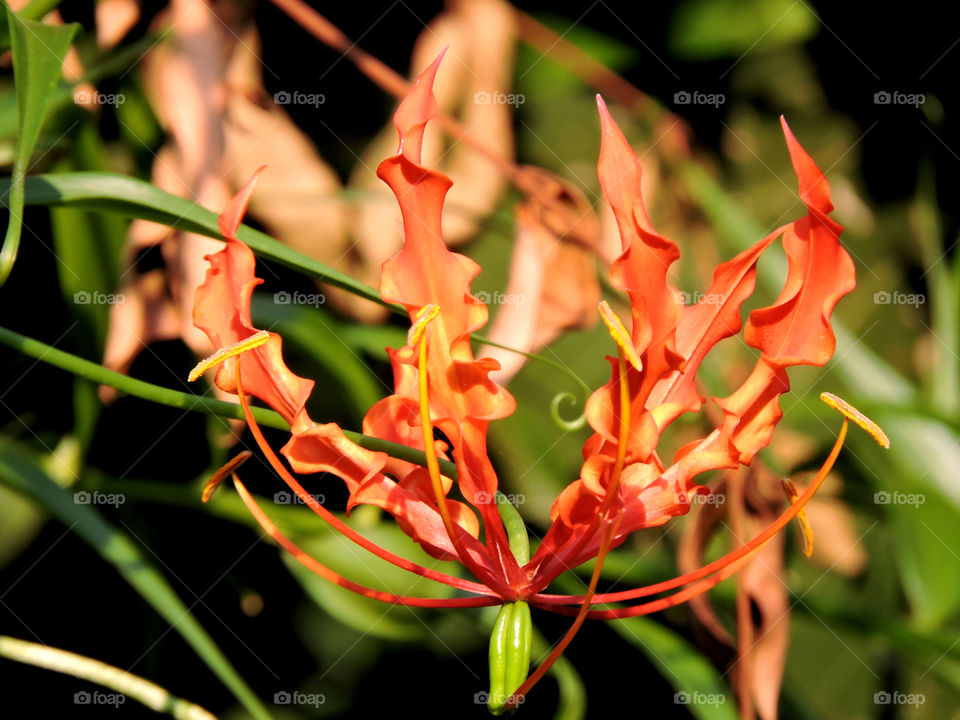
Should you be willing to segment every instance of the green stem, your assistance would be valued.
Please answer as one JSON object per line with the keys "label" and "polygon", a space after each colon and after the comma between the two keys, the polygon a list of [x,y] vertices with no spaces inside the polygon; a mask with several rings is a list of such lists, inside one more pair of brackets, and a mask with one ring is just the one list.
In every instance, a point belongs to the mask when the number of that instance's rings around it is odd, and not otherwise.
{"label": "green stem", "polygon": [[[0,343],[15,349],[26,355],[97,383],[108,385],[130,395],[175,408],[201,412],[234,419],[244,419],[241,407],[237,404],[173,390],[132,378],[13,331],[0,327]],[[347,438],[368,450],[386,453],[392,457],[426,467],[426,458],[423,451],[392,442],[350,431],[343,430]],[[289,424],[276,412],[263,408],[251,408],[259,425],[282,430],[289,430]],[[446,460],[439,460],[442,474],[457,479],[456,465]]]}
{"label": "green stem", "polygon": [[507,535],[509,546],[518,563],[522,567],[530,561],[530,547],[529,538],[524,521],[508,498],[507,498],[499,489],[496,493],[496,499],[499,513]]}
{"label": "green stem", "polygon": [[[174,696],[164,688],[143,678],[97,660],[60,649],[5,636],[0,636],[0,655],[18,662],[69,675],[92,682],[116,691],[114,702],[107,704],[117,708],[125,702],[125,696],[129,696],[156,712],[166,712],[179,720],[215,720],[215,716],[200,706]],[[76,696],[86,696],[88,702],[92,694],[83,691]],[[83,697],[75,697],[75,702],[84,703]]]}
{"label": "green stem", "polygon": [[561,372],[569,377],[581,387],[587,397],[592,393],[591,388],[575,373],[572,370],[561,363],[554,361],[541,355],[525,352],[490,340],[481,335],[475,334],[471,334],[471,338],[482,344],[498,348],[521,355],[529,359],[535,360],[546,364]]}

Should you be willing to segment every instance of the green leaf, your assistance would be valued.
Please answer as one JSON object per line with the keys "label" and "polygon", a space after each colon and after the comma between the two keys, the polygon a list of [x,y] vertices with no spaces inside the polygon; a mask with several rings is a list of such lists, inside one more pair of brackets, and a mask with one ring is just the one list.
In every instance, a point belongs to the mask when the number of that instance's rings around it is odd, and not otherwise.
{"label": "green leaf", "polygon": [[[20,18],[27,20],[38,20],[59,5],[62,0],[34,0],[20,10],[18,14]],[[6,51],[10,46],[10,41],[9,22],[6,12],[0,12],[0,52]]]}
{"label": "green leaf", "polygon": [[960,464],[960,438],[941,422],[920,416],[897,413],[877,417],[892,441],[886,458],[881,450],[871,447],[869,438],[857,440],[857,452],[871,468],[885,468],[873,475],[879,491],[873,499],[890,521],[896,536],[895,556],[916,623],[921,629],[932,629],[941,625],[956,613],[960,605],[960,490],[956,482],[956,469]]}
{"label": "green leaf", "polygon": [[[121,216],[89,212],[73,208],[50,208],[50,217],[60,288],[70,315],[75,322],[70,332],[71,339],[81,355],[93,360],[103,357],[111,309],[115,303],[123,302],[123,296],[116,293],[119,274],[119,261],[125,240],[127,222]],[[96,385],[78,378],[75,382],[73,395],[75,431],[83,447],[89,446],[101,408]],[[102,169],[104,150],[103,144],[93,123],[84,122],[73,137],[71,158],[58,166],[58,170],[67,170],[73,167]]]}
{"label": "green leaf", "polygon": [[[140,180],[113,173],[79,172],[35,176],[27,179],[25,186],[27,204],[60,206],[102,210],[154,221],[180,230],[222,239],[217,224],[217,214],[190,201],[171,194]],[[378,291],[289,247],[261,232],[242,225],[236,236],[261,256],[405,314],[402,308],[384,302]],[[5,205],[13,202],[13,197],[7,198],[11,182],[4,177],[0,182],[0,201]]]}
{"label": "green leaf", "polygon": [[918,194],[911,208],[911,219],[921,253],[929,297],[926,298],[930,306],[931,332],[936,341],[936,360],[932,374],[928,379],[925,395],[930,405],[946,415],[955,416],[960,405],[960,317],[960,286],[950,264],[944,245],[932,169],[926,164],[921,170],[918,185]]}
{"label": "green leaf", "polygon": [[[585,686],[575,667],[566,656],[561,655],[550,668],[549,673],[558,683],[559,693],[558,706],[552,720],[582,720],[586,717],[587,705],[587,695]],[[534,657],[544,657],[549,654],[551,647],[542,634],[534,628],[533,639],[533,649]]]}
{"label": "green leaf", "polygon": [[693,716],[702,720],[737,720],[737,710],[729,694],[729,690],[714,666],[680,635],[649,618],[637,617],[611,621],[610,626],[631,644],[638,648],[676,689],[675,701],[679,704],[684,704]]}
{"label": "green leaf", "polygon": [[61,489],[28,453],[6,440],[0,440],[0,479],[15,490],[33,499],[48,510],[92,547],[107,562],[114,566],[121,575],[184,639],[246,709],[257,719],[270,719],[270,714],[162,575],[127,534],[108,523],[92,505],[76,503],[72,491]]}
{"label": "green leaf", "polygon": [[24,182],[30,159],[46,115],[52,94],[60,75],[62,63],[79,26],[74,24],[57,26],[21,19],[7,5],[6,12],[12,50],[17,103],[18,131],[11,181],[11,190],[8,205],[10,216],[7,231],[0,254],[0,285],[4,284],[15,263],[22,231],[22,219],[24,207]]}
{"label": "green leaf", "polygon": [[[129,377],[0,326],[0,344],[6,345],[37,359],[98,383],[107,384],[125,393],[161,404],[191,411],[197,411],[229,418],[244,419],[241,407],[237,404],[173,390]],[[394,457],[426,467],[426,459],[423,451],[393,442],[347,430],[342,430],[348,438],[362,447],[387,454]],[[288,431],[289,426],[280,415],[269,409],[253,407],[252,412],[259,425]],[[456,480],[457,473],[455,464],[447,460],[439,460],[441,473]]]}
{"label": "green leaf", "polygon": [[[317,576],[284,551],[283,558],[291,572],[314,601],[333,617],[360,633],[401,641],[414,641],[429,637],[430,632],[421,609],[390,605],[377,600],[366,598]],[[454,593],[450,587],[415,575],[373,555],[337,532],[327,531],[322,534],[293,540],[307,553],[336,572],[361,585],[398,594],[440,598],[450,597]],[[376,512],[360,512],[374,508],[357,508],[347,522],[376,544],[422,565],[430,566],[436,563],[393,523],[372,524],[369,520]]]}
{"label": "green leaf", "polygon": [[44,515],[36,505],[19,494],[13,492],[0,484],[0,568],[4,567],[22,551],[34,538],[42,526]]}
{"label": "green leaf", "polygon": [[806,4],[792,0],[687,0],[677,8],[671,27],[669,46],[673,54],[685,58],[701,60],[740,56],[751,51],[801,43],[813,37],[819,28],[818,18]]}
{"label": "green leaf", "polygon": [[[255,294],[252,301],[252,313],[256,326],[268,327],[282,336],[285,342],[299,346],[323,367],[335,381],[335,392],[344,392],[357,419],[361,419],[370,407],[391,390],[377,380],[375,374],[341,337],[343,324],[331,314],[323,309],[310,306],[285,304],[280,300]],[[406,343],[405,336],[400,342]]]}

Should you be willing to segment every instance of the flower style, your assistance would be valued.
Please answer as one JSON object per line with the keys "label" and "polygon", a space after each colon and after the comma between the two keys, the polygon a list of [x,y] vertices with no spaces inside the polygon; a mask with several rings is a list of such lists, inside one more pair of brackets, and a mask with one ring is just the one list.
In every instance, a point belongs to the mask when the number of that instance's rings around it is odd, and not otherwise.
{"label": "flower style", "polygon": [[[426,607],[503,606],[510,609],[500,626],[529,615],[526,605],[577,616],[570,631],[528,681],[526,663],[506,681],[507,704],[516,704],[565,648],[586,617],[615,618],[654,612],[704,592],[740,568],[759,547],[797,516],[831,469],[846,432],[846,418],[834,448],[814,481],[766,531],[721,559],[691,573],[643,589],[595,595],[604,555],[634,531],[659,525],[689,510],[692,494],[710,492],[695,479],[704,472],[747,465],[768,442],[780,417],[779,396],[788,390],[787,366],[825,364],[836,346],[829,319],[836,302],[855,287],[853,263],[837,239],[842,228],[829,217],[832,207],[826,179],[783,122],[783,129],[807,213],[716,268],[704,301],[690,306],[666,280],[670,265],[680,256],[676,244],[653,231],[640,194],[641,165],[599,97],[602,143],[598,172],[604,196],[614,210],[624,249],[611,268],[612,282],[627,294],[632,312],[629,332],[605,302],[600,312],[618,347],[610,381],[589,398],[586,417],[594,433],[584,445],[581,475],[558,496],[551,511],[552,524],[531,558],[527,555],[522,521],[497,502],[498,481],[485,449],[488,423],[512,414],[516,401],[488,376],[500,363],[474,357],[469,336],[488,322],[487,306],[469,292],[480,267],[470,259],[448,250],[441,234],[441,212],[451,181],[419,164],[424,130],[437,108],[431,89],[442,55],[421,75],[394,115],[400,140],[398,153],[379,164],[378,174],[393,191],[401,208],[405,241],[402,250],[384,264],[379,289],[384,300],[404,306],[412,323],[406,347],[388,350],[396,389],[365,414],[363,433],[426,453],[426,466],[359,446],[334,423],[318,424],[303,409],[314,383],[292,373],[283,362],[281,337],[252,326],[250,300],[256,285],[254,253],[235,237],[255,183],[255,176],[231,201],[219,219],[225,249],[209,257],[210,267],[197,295],[193,319],[220,351],[196,371],[217,365],[216,384],[239,397],[254,437],[283,480],[321,517],[362,547],[412,572],[464,591],[468,596],[438,599],[401,596],[357,585],[306,555],[276,528],[234,474],[237,490],[262,526],[298,560],[334,583],[387,602]],[[748,380],[728,397],[713,399],[723,411],[723,422],[705,437],[682,447],[669,465],[657,454],[659,435],[680,415],[702,409],[695,376],[704,357],[718,342],[741,332],[740,305],[753,293],[758,257],[781,236],[790,263],[784,288],[773,305],[751,312],[744,331],[745,342],[761,352]],[[349,491],[348,511],[360,503],[379,506],[434,558],[461,563],[474,577],[471,581],[415,564],[371,543],[314,500],[266,443],[249,409],[248,394],[260,399],[290,422],[292,436],[282,451],[294,474],[329,472],[343,479]],[[558,575],[593,558],[598,561],[585,596],[554,595],[544,592]],[[684,587],[672,595],[639,604],[591,610],[592,605],[626,602]],[[830,403],[882,439],[882,432],[837,399]],[[441,473],[440,457],[453,463],[457,473]]]}

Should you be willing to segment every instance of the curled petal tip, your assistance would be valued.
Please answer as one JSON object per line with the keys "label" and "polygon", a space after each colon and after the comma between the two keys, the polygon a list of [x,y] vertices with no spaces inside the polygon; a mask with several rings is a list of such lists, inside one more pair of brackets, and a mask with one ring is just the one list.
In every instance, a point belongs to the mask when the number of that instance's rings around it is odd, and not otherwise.
{"label": "curled petal tip", "polygon": [[890,448],[890,440],[880,426],[846,401],[829,392],[822,392],[819,398],[826,404],[836,410],[855,423],[871,435],[885,450]]}
{"label": "curled petal tip", "polygon": [[419,165],[424,128],[427,122],[437,114],[437,103],[432,90],[440,64],[446,52],[445,47],[432,63],[421,72],[410,90],[401,102],[394,115],[394,123],[399,133],[400,140],[398,152],[404,155],[411,162]]}
{"label": "curled petal tip", "polygon": [[246,212],[253,190],[260,175],[265,169],[267,165],[262,165],[256,170],[248,181],[230,200],[218,218],[218,225],[221,235],[229,239],[235,239],[236,233]]}
{"label": "curled petal tip", "polygon": [[830,189],[826,179],[822,172],[792,132],[783,115],[779,118],[794,169],[799,181],[799,194],[802,201],[808,206],[826,215],[833,211],[833,207],[830,197]]}

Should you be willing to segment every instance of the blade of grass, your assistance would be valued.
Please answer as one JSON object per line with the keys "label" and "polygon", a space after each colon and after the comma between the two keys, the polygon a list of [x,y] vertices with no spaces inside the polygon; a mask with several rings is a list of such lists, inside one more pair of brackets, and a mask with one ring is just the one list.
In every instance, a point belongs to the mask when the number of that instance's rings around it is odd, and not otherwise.
{"label": "blade of grass", "polygon": [[60,76],[60,69],[78,26],[74,24],[55,26],[20,18],[6,5],[7,26],[10,36],[14,69],[14,77],[17,105],[18,129],[8,205],[10,216],[6,233],[0,254],[0,285],[4,284],[15,263],[20,243],[25,196],[25,178],[31,156],[48,110],[54,88]]}
{"label": "blade of grass", "polygon": [[215,716],[197,704],[175,697],[166,689],[143,678],[97,660],[71,652],[7,636],[0,636],[0,656],[22,663],[69,675],[101,685],[136,700],[158,713],[168,713],[178,720],[216,720]]}
{"label": "blade of grass", "polygon": [[[95,382],[112,386],[125,393],[167,406],[206,413],[234,419],[243,419],[242,408],[237,404],[177,391],[132,378],[0,326],[0,344],[9,346],[29,356]],[[426,467],[426,458],[422,451],[389,441],[345,430],[344,434],[352,441],[369,450],[383,452],[393,457]],[[255,417],[261,426],[289,431],[289,425],[274,411],[263,408],[252,408]],[[455,480],[457,476],[456,466],[448,460],[440,460],[440,467],[443,474]]]}
{"label": "blade of grass", "polygon": [[[217,214],[194,203],[166,192],[143,181],[117,174],[96,172],[77,172],[33,176],[25,181],[26,203],[30,205],[47,205],[104,210],[149,220],[187,231],[218,239],[222,238],[217,225]],[[315,260],[248,226],[241,226],[237,236],[259,255],[404,314],[403,308],[383,301],[378,291],[337,270]],[[0,182],[0,203],[6,205],[10,180],[4,177]]]}
{"label": "blade of grass", "polygon": [[256,720],[269,720],[270,714],[162,575],[127,534],[108,523],[93,505],[76,503],[71,492],[58,486],[29,454],[9,441],[0,440],[0,479],[15,490],[35,500],[83,539],[107,562],[114,566],[124,579],[176,630]]}

